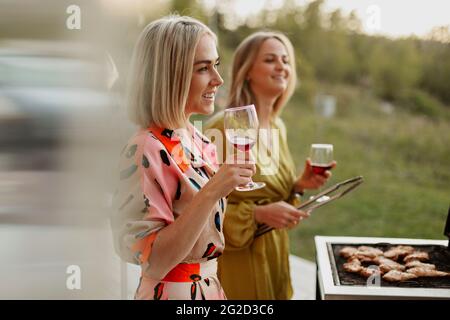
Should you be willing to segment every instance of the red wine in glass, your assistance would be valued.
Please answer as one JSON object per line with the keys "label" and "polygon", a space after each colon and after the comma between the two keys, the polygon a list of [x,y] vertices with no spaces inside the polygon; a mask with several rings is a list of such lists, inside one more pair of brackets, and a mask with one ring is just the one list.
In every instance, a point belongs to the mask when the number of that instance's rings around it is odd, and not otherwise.
{"label": "red wine in glass", "polygon": [[331,165],[316,164],[312,164],[312,170],[315,174],[324,175],[325,173],[325,171],[333,169]]}
{"label": "red wine in glass", "polygon": [[[312,165],[312,169],[313,173],[321,175],[325,175],[326,170],[330,170],[333,166],[331,164],[333,160],[333,145],[329,144],[311,144],[310,157]],[[329,197],[324,195],[315,201],[320,202],[325,201],[329,199]]]}
{"label": "red wine in glass", "polygon": [[245,152],[249,151],[254,145],[256,142],[256,140],[249,137],[245,137],[235,136],[229,139],[233,146],[240,151]]}

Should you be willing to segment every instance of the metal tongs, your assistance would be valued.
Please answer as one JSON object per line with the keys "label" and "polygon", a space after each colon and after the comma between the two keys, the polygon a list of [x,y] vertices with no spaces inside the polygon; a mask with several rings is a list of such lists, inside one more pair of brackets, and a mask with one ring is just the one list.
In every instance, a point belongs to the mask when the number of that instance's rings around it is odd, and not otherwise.
{"label": "metal tongs", "polygon": [[[360,185],[363,181],[363,176],[358,176],[353,178],[352,178],[336,184],[332,186],[312,197],[307,201],[298,206],[297,209],[305,211],[311,211],[337,199],[343,196],[353,190]],[[274,228],[269,226],[265,224],[261,224],[255,233],[255,237],[258,237],[274,229]],[[346,188],[340,192],[336,192],[343,187]]]}

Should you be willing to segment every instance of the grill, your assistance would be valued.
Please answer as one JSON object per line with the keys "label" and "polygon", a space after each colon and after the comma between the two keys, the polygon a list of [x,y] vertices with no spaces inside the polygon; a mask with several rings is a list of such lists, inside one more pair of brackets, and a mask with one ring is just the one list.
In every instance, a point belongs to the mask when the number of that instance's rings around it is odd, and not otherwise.
{"label": "grill", "polygon": [[402,282],[391,283],[379,278],[377,283],[368,282],[366,278],[359,275],[347,272],[343,268],[343,264],[347,261],[339,255],[339,250],[346,246],[353,246],[368,245],[385,251],[393,246],[400,245],[409,245],[418,250],[428,252],[430,258],[428,262],[435,264],[438,270],[450,272],[450,251],[445,240],[406,239],[390,238],[346,237],[332,237],[316,236],[315,240],[317,260],[317,298],[326,300],[333,299],[450,299],[450,277],[418,278]]}
{"label": "grill", "polygon": [[[356,285],[363,286],[367,284],[367,279],[357,274],[348,272],[344,270],[343,265],[347,260],[339,255],[340,250],[346,246],[342,244],[330,244],[326,246],[333,255],[336,268],[333,268],[334,280],[334,284],[349,285]],[[400,282],[391,282],[380,279],[380,285],[386,287],[398,287],[421,288],[441,288],[450,289],[450,277],[423,277]],[[427,262],[435,265],[437,270],[450,272],[450,252],[446,247],[437,245],[413,245],[414,249],[428,253],[430,258]],[[391,244],[377,243],[373,247],[381,250],[386,251],[393,247]],[[358,244],[355,246],[365,245],[367,244]],[[366,266],[371,265],[368,262]]]}

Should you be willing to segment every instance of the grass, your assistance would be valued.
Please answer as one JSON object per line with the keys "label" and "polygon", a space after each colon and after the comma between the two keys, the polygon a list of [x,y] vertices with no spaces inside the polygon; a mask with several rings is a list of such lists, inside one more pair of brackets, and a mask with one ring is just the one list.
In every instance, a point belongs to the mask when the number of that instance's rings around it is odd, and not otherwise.
{"label": "grass", "polygon": [[296,229],[291,231],[291,253],[314,261],[314,235],[391,237],[445,239],[443,231],[450,202],[450,123],[447,117],[441,120],[410,113],[394,105],[392,113],[385,113],[380,106],[381,102],[365,91],[351,87],[339,86],[326,86],[325,90],[337,98],[337,111],[333,119],[325,119],[316,114],[313,107],[306,104],[294,96],[282,115],[288,129],[288,139],[293,156],[300,171],[308,154],[310,143],[332,143],[338,166],[334,171],[329,185],[357,175],[364,176],[365,181],[358,189],[334,203],[318,209]]}

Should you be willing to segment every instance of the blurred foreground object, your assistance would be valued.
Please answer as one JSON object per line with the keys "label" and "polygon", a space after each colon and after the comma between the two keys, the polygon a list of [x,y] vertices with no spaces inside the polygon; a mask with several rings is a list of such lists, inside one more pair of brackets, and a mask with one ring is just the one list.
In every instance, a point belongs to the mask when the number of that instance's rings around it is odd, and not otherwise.
{"label": "blurred foreground object", "polygon": [[[0,169],[15,170],[46,170],[59,168],[64,165],[58,162],[58,155],[54,153],[66,142],[77,140],[84,143],[91,143],[98,139],[97,127],[110,111],[111,103],[109,97],[101,87],[103,72],[102,68],[94,62],[74,55],[78,51],[67,43],[53,42],[23,42],[0,42],[0,144],[1,156]],[[66,48],[65,52],[58,48]]]}
{"label": "blurred foreground object", "polygon": [[[81,42],[34,41],[0,41],[0,253],[2,260],[0,267],[0,299],[80,299],[119,298],[119,265],[114,259],[107,220],[109,180],[113,164],[114,144],[111,119],[117,111],[119,99],[107,90],[106,56],[98,49]],[[73,270],[80,270],[79,283],[74,285],[70,280]]]}

